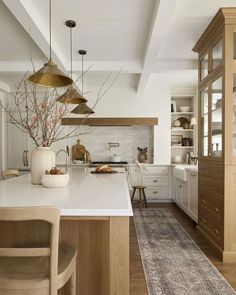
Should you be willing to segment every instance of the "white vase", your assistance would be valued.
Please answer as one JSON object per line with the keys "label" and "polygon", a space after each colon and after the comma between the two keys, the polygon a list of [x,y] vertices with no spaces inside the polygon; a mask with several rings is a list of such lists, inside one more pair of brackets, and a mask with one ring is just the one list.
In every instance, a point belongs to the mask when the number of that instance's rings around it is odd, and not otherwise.
{"label": "white vase", "polygon": [[42,177],[45,173],[46,170],[50,170],[53,167],[55,167],[55,155],[53,151],[51,151],[50,147],[37,147],[32,151],[31,156],[31,180],[32,184],[42,184]]}

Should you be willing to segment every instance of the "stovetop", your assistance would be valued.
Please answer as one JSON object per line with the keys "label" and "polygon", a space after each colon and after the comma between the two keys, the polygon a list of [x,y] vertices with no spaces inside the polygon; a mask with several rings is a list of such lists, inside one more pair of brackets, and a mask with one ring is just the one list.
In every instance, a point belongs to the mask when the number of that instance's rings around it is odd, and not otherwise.
{"label": "stovetop", "polygon": [[129,163],[126,161],[115,162],[111,161],[92,161],[91,164],[115,164],[119,165],[120,164],[124,164],[124,165]]}

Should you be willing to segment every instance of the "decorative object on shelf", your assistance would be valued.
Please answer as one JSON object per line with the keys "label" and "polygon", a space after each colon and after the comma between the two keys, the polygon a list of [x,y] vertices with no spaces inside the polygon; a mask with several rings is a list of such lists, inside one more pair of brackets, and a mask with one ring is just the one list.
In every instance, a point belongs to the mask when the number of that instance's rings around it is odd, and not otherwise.
{"label": "decorative object on shelf", "polygon": [[190,123],[189,119],[185,117],[180,117],[176,119],[179,121],[180,121],[180,126],[184,128],[185,129],[189,129]]}
{"label": "decorative object on shelf", "polygon": [[182,138],[182,146],[193,146],[193,139],[191,138]]}
{"label": "decorative object on shelf", "polygon": [[[57,102],[58,101],[62,103],[75,104],[86,103],[87,101],[74,87],[72,84],[67,90],[67,91],[57,98]],[[72,49],[73,47],[72,42],[73,44],[72,35],[72,28],[75,28],[76,26],[76,22],[72,20],[67,20],[65,23],[68,28],[69,26],[70,32],[70,67],[71,67],[70,71],[71,79],[72,79],[73,66]]]}
{"label": "decorative object on shelf", "polygon": [[193,129],[193,126],[196,126],[197,125],[197,121],[195,117],[193,117],[192,119],[191,117],[190,125]]}
{"label": "decorative object on shelf", "polygon": [[181,146],[182,144],[182,135],[171,135],[171,145],[174,146]]}
{"label": "decorative object on shelf", "polygon": [[[90,107],[85,103],[87,102],[82,102],[84,103],[80,103],[76,108],[71,111],[71,113],[78,114],[94,114],[93,108],[92,110]],[[84,55],[88,54],[86,50],[80,50],[77,52],[81,55],[82,59],[82,76],[81,80],[82,84],[81,87],[82,92],[82,96],[83,98],[84,91],[83,87],[84,69]]]}
{"label": "decorative object on shelf", "polygon": [[84,145],[80,144],[80,140],[77,140],[77,145],[76,143],[73,147],[72,145],[72,159],[73,163],[76,159],[76,161],[82,161],[82,163],[89,163],[90,161],[90,155],[88,151],[86,149]]}
{"label": "decorative object on shelf", "polygon": [[176,103],[176,101],[172,100],[171,103],[171,112],[173,113],[177,112]]}
{"label": "decorative object on shelf", "polygon": [[148,147],[144,148],[142,148],[138,147],[139,154],[138,155],[138,159],[139,163],[146,163],[147,161],[147,155]]}
{"label": "decorative object on shelf", "polygon": [[190,112],[190,106],[181,106],[180,109],[181,112],[187,112],[185,113]]}
{"label": "decorative object on shelf", "polygon": [[31,156],[31,180],[32,184],[42,184],[42,175],[44,175],[45,171],[50,169],[55,166],[55,155],[53,151],[51,151],[50,147],[37,147],[32,151]]}
{"label": "decorative object on shelf", "polygon": [[179,127],[177,128],[181,127],[181,123],[177,118],[174,122],[174,127]]}
{"label": "decorative object on shelf", "polygon": [[60,71],[55,63],[53,63],[52,58],[51,38],[52,36],[52,9],[51,0],[49,0],[49,22],[50,44],[50,52],[49,59],[47,63],[45,63],[43,67],[28,78],[29,81],[34,84],[41,86],[54,88],[61,87],[66,87],[72,84],[73,80],[67,76],[67,75]]}

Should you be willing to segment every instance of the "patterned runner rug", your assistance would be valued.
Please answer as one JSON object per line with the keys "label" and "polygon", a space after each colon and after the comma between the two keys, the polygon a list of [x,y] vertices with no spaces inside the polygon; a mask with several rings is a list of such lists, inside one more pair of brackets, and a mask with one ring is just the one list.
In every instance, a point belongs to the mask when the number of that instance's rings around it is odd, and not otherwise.
{"label": "patterned runner rug", "polygon": [[168,209],[162,208],[160,209],[144,209],[141,211],[137,209],[134,210],[134,219],[144,270],[146,278],[149,295],[231,295],[236,294],[232,288],[204,254],[197,245],[181,226],[173,216]]}

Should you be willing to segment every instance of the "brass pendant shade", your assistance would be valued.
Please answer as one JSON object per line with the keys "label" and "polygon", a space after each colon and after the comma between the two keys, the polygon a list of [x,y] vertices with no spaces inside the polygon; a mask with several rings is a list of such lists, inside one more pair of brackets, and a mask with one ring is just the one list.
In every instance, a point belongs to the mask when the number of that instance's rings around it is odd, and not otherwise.
{"label": "brass pendant shade", "polygon": [[49,87],[53,88],[66,87],[72,84],[73,80],[67,76],[61,71],[58,69],[57,65],[53,63],[51,59],[46,63],[45,63],[43,67],[35,73],[28,78],[30,82],[39,86]]}
{"label": "brass pendant shade", "polygon": [[[95,112],[85,103],[80,103],[76,108],[71,111],[71,113],[78,114],[84,114],[82,115],[89,114],[94,114]],[[79,50],[78,52],[82,57],[82,97],[83,95],[83,84],[84,68],[84,61],[83,56],[87,54],[87,51],[85,50]]]}
{"label": "brass pendant shade", "polygon": [[66,92],[57,98],[57,101],[62,103],[71,104],[75,104],[86,103],[87,101],[75,88],[71,87],[66,91]]}
{"label": "brass pendant shade", "polygon": [[82,103],[80,104],[76,107],[76,108],[71,111],[71,113],[78,114],[94,114],[95,112],[89,107],[88,106],[86,103]]}
{"label": "brass pendant shade", "polygon": [[50,55],[49,59],[47,63],[45,63],[43,67],[28,78],[29,82],[39,86],[55,88],[60,87],[66,87],[72,84],[73,80],[61,71],[58,68],[56,64],[52,62],[51,55],[51,22],[52,24],[51,17],[52,13],[51,12],[51,0],[49,0],[49,23],[50,43]]}

